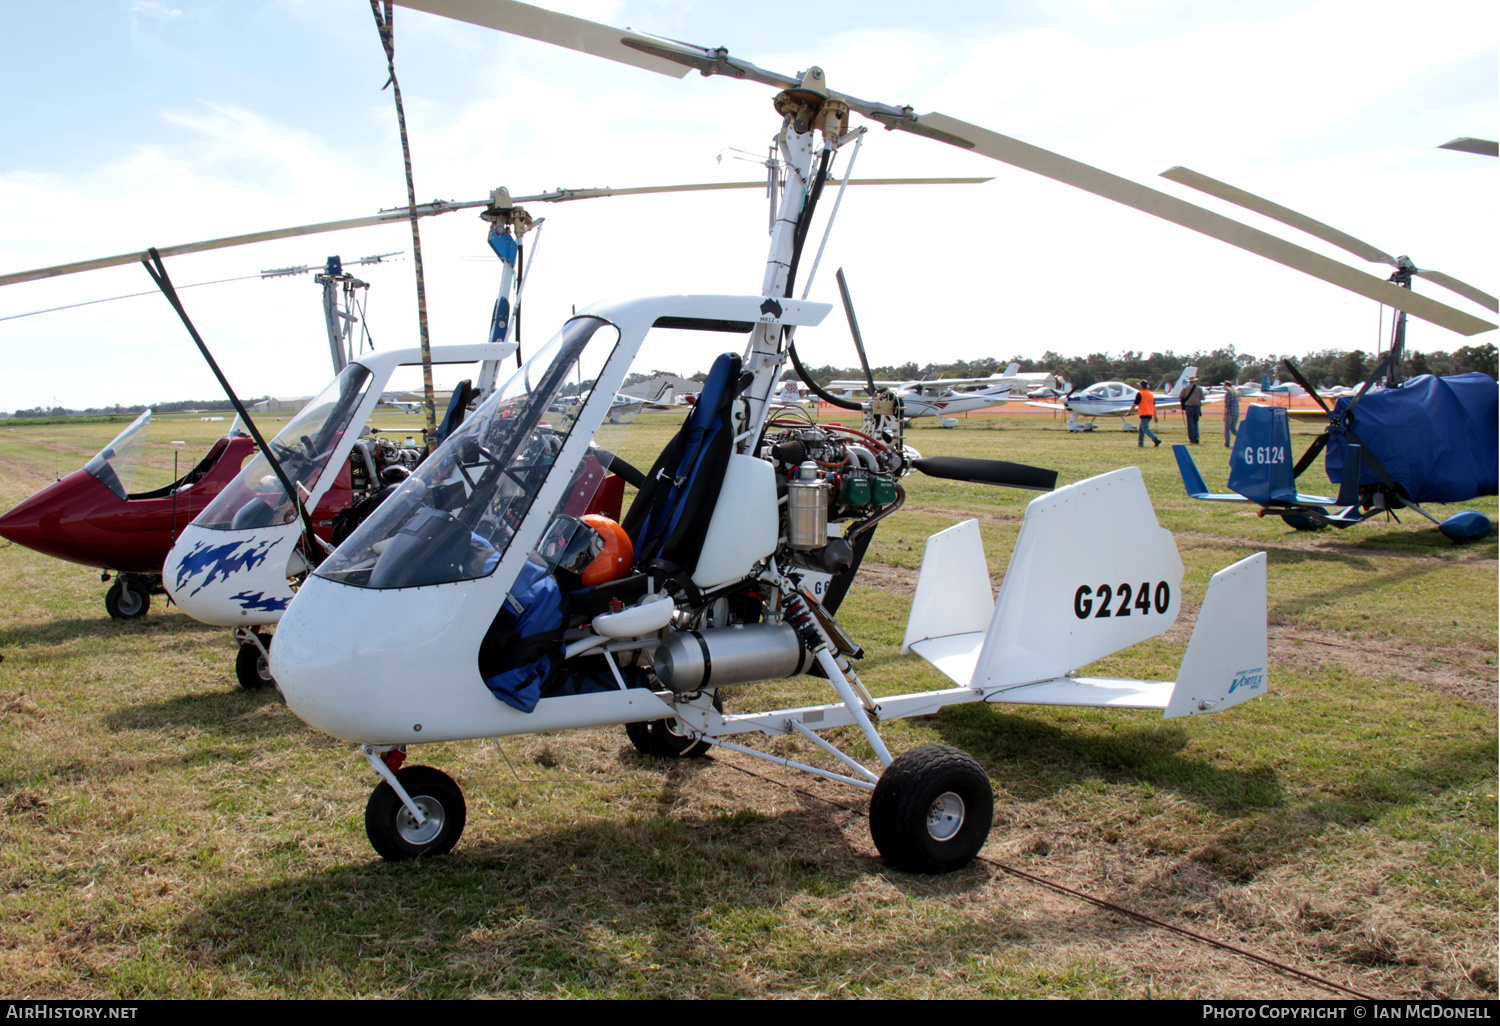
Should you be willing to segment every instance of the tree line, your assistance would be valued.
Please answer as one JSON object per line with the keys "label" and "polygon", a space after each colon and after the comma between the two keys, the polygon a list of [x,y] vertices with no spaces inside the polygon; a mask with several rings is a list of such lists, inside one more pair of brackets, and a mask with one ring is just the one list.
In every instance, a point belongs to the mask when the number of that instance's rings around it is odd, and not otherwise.
{"label": "tree line", "polygon": [[[1134,382],[1143,378],[1155,385],[1175,380],[1184,366],[1197,365],[1202,383],[1257,382],[1264,376],[1287,379],[1280,357],[1266,358],[1237,353],[1231,346],[1181,355],[1169,351],[1149,354],[1129,350],[1117,356],[1097,352],[1084,357],[1064,357],[1050,350],[1037,359],[1013,355],[1008,361],[990,357],[942,363],[887,365],[871,368],[873,378],[918,381],[923,379],[985,377],[1002,372],[1011,361],[1024,373],[1059,374],[1077,390],[1107,379]],[[1454,351],[1408,352],[1402,377],[1424,374],[1448,376],[1478,371],[1500,379],[1500,350],[1492,343],[1465,346]],[[1326,349],[1300,355],[1288,354],[1312,386],[1359,385],[1375,368],[1375,358],[1367,352]],[[139,415],[149,405],[118,405],[83,409],[34,407],[10,415],[21,418],[87,415]],[[230,406],[223,397],[206,400],[188,400],[148,404],[157,412],[229,412]],[[862,368],[827,365],[807,368],[821,388],[833,380],[863,379]],[[624,386],[671,372],[654,370],[649,374],[631,374]],[[796,378],[790,367],[782,375],[784,381]],[[591,381],[572,386],[573,391],[593,385]],[[702,381],[704,373],[687,376]],[[247,406],[261,399],[246,399]]]}
{"label": "tree line", "polygon": [[[1259,382],[1262,377],[1289,379],[1279,357],[1260,357],[1237,353],[1233,346],[1181,355],[1171,351],[1151,353],[1127,351],[1119,355],[1096,352],[1085,357],[1065,357],[1050,351],[1035,359],[1015,355],[1008,360],[986,358],[920,365],[914,362],[871,368],[876,379],[911,380],[942,378],[986,377],[1003,371],[1010,362],[1018,363],[1021,373],[1041,372],[1060,375],[1078,389],[1106,380],[1163,382],[1175,380],[1185,366],[1196,365],[1201,382]],[[1376,360],[1369,352],[1328,349],[1302,354],[1286,354],[1314,387],[1361,384],[1375,369]],[[1408,352],[1402,377],[1430,374],[1448,376],[1478,371],[1500,379],[1500,352],[1493,343],[1465,346],[1453,352]],[[821,388],[833,380],[863,379],[862,368],[826,366],[807,368]],[[796,376],[790,370],[782,376],[784,380]]]}

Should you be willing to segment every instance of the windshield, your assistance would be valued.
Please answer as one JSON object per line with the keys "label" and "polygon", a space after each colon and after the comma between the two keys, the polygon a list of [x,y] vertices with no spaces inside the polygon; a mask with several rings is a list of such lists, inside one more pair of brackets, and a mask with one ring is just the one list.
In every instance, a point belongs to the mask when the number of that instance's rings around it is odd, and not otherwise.
{"label": "windshield", "polygon": [[84,469],[122,499],[127,498],[134,480],[146,440],[146,429],[151,420],[152,411],[148,408],[134,421],[86,464]]}
{"label": "windshield", "polygon": [[[352,362],[318,395],[299,411],[268,444],[304,503],[308,500],[366,394],[371,375],[365,367]],[[242,530],[288,523],[297,516],[296,504],[290,500],[264,454],[258,454],[194,521],[197,526],[223,530]]]}
{"label": "windshield", "polygon": [[620,336],[617,328],[598,317],[575,317],[484,404],[315,572],[321,577],[363,587],[386,588],[442,583],[486,576],[494,570],[528,512],[582,409],[575,397],[611,356]]}

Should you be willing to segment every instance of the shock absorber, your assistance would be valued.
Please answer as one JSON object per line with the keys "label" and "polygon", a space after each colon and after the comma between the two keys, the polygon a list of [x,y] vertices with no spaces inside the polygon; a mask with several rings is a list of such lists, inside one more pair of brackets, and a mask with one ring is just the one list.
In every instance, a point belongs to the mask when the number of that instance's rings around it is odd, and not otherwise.
{"label": "shock absorber", "polygon": [[874,708],[873,700],[850,668],[846,671],[839,663],[801,594],[793,593],[788,595],[783,607],[784,620],[796,630],[801,641],[814,655],[829,681],[858,725],[883,767],[891,765],[892,759],[871,718]]}

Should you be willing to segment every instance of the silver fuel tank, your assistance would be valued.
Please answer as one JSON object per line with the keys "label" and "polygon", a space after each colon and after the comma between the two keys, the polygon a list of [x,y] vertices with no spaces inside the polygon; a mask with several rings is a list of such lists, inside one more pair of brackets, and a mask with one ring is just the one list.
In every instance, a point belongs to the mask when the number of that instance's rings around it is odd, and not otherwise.
{"label": "silver fuel tank", "polygon": [[654,651],[653,664],[654,673],[664,686],[678,694],[693,692],[706,687],[730,685],[795,676],[805,672],[816,662],[813,654],[803,647],[794,628],[787,623],[763,623],[673,634]]}

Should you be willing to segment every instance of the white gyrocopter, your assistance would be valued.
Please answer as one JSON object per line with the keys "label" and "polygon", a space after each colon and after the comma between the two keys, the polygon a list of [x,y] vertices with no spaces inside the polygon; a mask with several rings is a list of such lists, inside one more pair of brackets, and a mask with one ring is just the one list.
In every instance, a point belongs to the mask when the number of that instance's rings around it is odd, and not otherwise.
{"label": "white gyrocopter", "polygon": [[[1213,575],[1175,681],[1117,680],[1077,675],[1078,668],[1169,628],[1181,607],[1183,567],[1170,534],[1158,526],[1138,470],[1124,469],[1056,489],[1030,503],[999,598],[993,597],[976,524],[969,521],[929,538],[904,644],[953,680],[953,688],[874,698],[857,674],[862,650],[836,617],[873,530],[903,502],[901,478],[913,469],[940,477],[1050,490],[1055,474],[992,460],[911,459],[893,396],[872,386],[859,429],[775,412],[771,400],[786,360],[797,366],[795,331],[821,322],[831,308],[795,291],[812,217],[836,155],[862,139],[845,121],[851,108],[882,123],[1018,164],[1275,258],[1461,331],[1490,325],[1377,280],[1321,273],[1320,257],[1160,193],[950,118],[860,101],[829,91],[818,68],[793,80],[710,51],[508,3],[415,4],[645,66],[655,62],[747,77],[778,87],[779,147],[789,169],[759,295],[667,295],[588,307],[570,319],[305,581],[282,620],[270,666],[288,706],[312,726],[358,745],[380,781],[366,806],[366,834],[383,858],[403,859],[449,851],[465,828],[465,801],[457,784],[436,768],[404,765],[409,745],[619,724],[643,752],[676,757],[721,747],[871,791],[870,832],[885,861],[902,870],[941,872],[967,865],[988,837],[994,799],[984,769],[964,752],[936,744],[893,755],[880,737],[880,724],[970,702],[1160,709],[1168,717],[1222,710],[1266,692],[1265,554],[1255,554]],[[643,441],[635,423],[608,423],[610,400],[634,366],[650,365],[661,336],[681,329],[732,336],[680,433],[664,447]],[[725,692],[803,673],[826,679],[832,702],[757,712],[724,711]],[[798,735],[839,765],[834,769],[769,754],[730,738],[745,735]],[[858,728],[878,769],[840,750],[823,734],[840,726]],[[558,396],[592,382],[587,401],[553,408]],[[402,631],[347,631],[348,624],[402,624]],[[639,488],[627,507],[625,481]]]}

